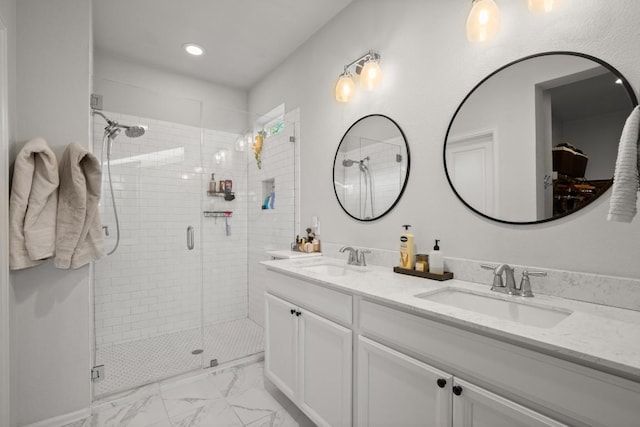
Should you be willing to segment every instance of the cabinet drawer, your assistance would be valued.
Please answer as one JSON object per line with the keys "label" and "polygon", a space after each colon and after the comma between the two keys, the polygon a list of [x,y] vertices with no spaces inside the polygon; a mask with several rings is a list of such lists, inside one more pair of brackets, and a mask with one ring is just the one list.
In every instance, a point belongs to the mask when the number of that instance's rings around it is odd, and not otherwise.
{"label": "cabinet drawer", "polygon": [[378,339],[395,347],[422,356],[431,363],[456,375],[487,387],[504,396],[571,424],[595,426],[636,426],[640,417],[640,384],[516,346],[367,301],[362,301],[360,305],[360,328],[363,335]]}
{"label": "cabinet drawer", "polygon": [[317,285],[269,271],[266,272],[269,277],[267,281],[267,292],[277,295],[291,302],[313,311],[316,313],[346,325],[352,325],[353,321],[352,306],[352,296]]}

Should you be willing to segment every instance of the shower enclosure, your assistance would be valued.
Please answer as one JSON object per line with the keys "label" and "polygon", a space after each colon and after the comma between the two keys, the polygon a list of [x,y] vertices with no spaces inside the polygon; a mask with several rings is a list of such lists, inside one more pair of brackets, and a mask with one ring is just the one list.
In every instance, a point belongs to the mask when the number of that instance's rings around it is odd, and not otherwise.
{"label": "shower enclosure", "polygon": [[[265,257],[265,250],[286,247],[295,234],[295,143],[296,120],[281,114],[274,117],[253,116],[244,112],[220,109],[205,114],[201,102],[173,97],[112,81],[97,81],[94,86],[103,94],[104,109],[93,115],[93,153],[103,161],[103,182],[100,212],[105,233],[105,253],[113,252],[94,263],[94,364],[101,369],[99,381],[94,381],[94,399],[188,372],[225,364],[263,352],[263,336],[260,306],[259,293],[251,291],[252,275],[260,270],[249,267]],[[257,166],[252,146],[258,131],[265,137],[261,158],[261,170]],[[114,122],[127,131],[108,136]],[[263,209],[265,199],[270,199],[272,209]]]}

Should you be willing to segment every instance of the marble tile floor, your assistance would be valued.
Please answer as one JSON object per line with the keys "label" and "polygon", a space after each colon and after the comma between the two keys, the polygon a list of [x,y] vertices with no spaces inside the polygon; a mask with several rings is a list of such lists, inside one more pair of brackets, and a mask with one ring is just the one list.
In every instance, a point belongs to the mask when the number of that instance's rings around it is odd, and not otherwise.
{"label": "marble tile floor", "polygon": [[258,362],[247,365],[229,368],[210,373],[189,376],[171,381],[165,381],[141,387],[116,400],[96,402],[89,418],[63,426],[67,427],[297,427],[309,427],[316,426],[301,411],[268,380],[264,376],[264,362]]}
{"label": "marble tile floor", "polygon": [[[216,358],[220,365],[264,351],[263,328],[246,317],[238,320],[206,326],[203,331],[199,328],[121,344],[96,348],[96,365],[105,365],[105,380],[94,384],[94,395],[99,398],[118,392],[154,382],[208,366],[211,359]],[[197,355],[191,354],[194,349],[203,349],[204,353]]]}

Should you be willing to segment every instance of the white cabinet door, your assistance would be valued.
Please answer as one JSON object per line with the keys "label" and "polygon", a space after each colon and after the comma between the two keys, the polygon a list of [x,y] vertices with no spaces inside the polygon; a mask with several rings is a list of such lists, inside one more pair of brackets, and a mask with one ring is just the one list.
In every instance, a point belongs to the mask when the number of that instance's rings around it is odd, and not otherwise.
{"label": "white cabinet door", "polygon": [[566,426],[540,414],[494,394],[486,390],[456,378],[454,382],[453,393],[453,427],[546,427],[551,426],[555,427]]}
{"label": "white cabinet door", "polygon": [[295,400],[296,380],[298,322],[295,313],[299,310],[292,304],[266,293],[265,317],[265,376],[275,384],[290,400]]}
{"label": "white cabinet door", "polygon": [[357,387],[357,425],[363,427],[413,426],[450,427],[452,420],[452,376],[446,373],[380,344],[359,336],[358,341]]}
{"label": "white cabinet door", "polygon": [[302,309],[301,314],[298,318],[300,331],[299,338],[299,378],[298,385],[299,389],[298,402],[302,410],[317,424],[321,426],[344,427],[352,425],[351,408],[352,410],[352,331],[324,318]]}

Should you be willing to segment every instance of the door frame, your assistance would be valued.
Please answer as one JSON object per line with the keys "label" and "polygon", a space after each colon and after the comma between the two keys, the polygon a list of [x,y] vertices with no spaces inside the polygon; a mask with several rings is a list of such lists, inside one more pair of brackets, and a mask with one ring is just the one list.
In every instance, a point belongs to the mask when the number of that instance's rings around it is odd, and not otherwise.
{"label": "door frame", "polygon": [[0,425],[10,425],[10,313],[9,266],[8,222],[9,212],[8,206],[9,194],[9,127],[8,108],[9,103],[8,96],[8,71],[7,62],[8,58],[7,35],[7,28],[0,15],[0,173],[5,179],[0,180],[0,225]]}

